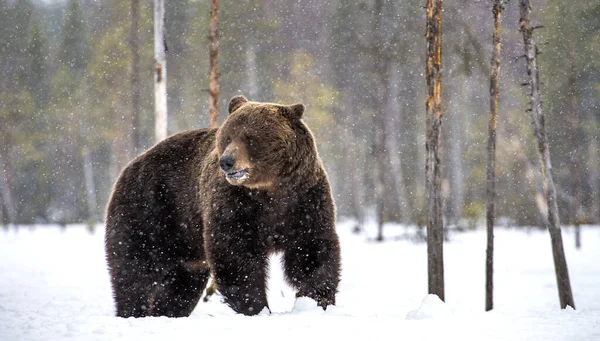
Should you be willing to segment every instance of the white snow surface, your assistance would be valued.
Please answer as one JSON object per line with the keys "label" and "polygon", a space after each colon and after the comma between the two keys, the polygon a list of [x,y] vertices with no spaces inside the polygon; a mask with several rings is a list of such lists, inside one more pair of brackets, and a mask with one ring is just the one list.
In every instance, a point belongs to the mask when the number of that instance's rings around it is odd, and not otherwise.
{"label": "white snow surface", "polygon": [[352,221],[338,223],[342,249],[342,276],[336,305],[324,311],[308,298],[295,299],[294,291],[284,283],[279,257],[272,257],[268,296],[272,314],[265,311],[254,317],[239,315],[222,303],[220,295],[214,295],[208,303],[200,302],[190,317],[173,319],[162,317],[127,319],[115,317],[109,279],[105,263],[102,225],[92,234],[82,224],[62,228],[47,225],[0,231],[0,340],[230,340],[319,340],[333,338],[343,340],[544,340],[600,340],[600,228],[587,226],[582,229],[583,249],[575,250],[572,229],[563,229],[564,245],[577,309],[560,310],[548,231],[496,228],[495,241],[495,310],[484,313],[485,231],[455,232],[444,246],[445,265],[446,303],[427,293],[427,244],[402,237],[415,231],[398,225],[386,225],[386,243],[372,242],[376,225],[368,224],[366,233],[355,235],[350,233]]}
{"label": "white snow surface", "polygon": [[450,318],[452,317],[452,313],[448,305],[443,302],[437,295],[433,294],[428,294],[423,300],[418,310],[409,312],[406,318],[409,319],[439,319]]}

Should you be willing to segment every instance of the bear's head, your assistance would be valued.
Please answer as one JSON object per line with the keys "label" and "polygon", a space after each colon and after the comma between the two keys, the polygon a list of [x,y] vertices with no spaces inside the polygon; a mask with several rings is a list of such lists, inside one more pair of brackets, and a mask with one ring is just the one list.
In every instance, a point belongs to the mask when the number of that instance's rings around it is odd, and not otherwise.
{"label": "bear's head", "polygon": [[216,140],[216,147],[219,157],[219,165],[222,172],[229,183],[255,189],[267,189],[276,184],[281,177],[292,172],[303,162],[315,160],[317,154],[312,135],[301,119],[305,109],[304,104],[285,105],[270,103],[249,102],[244,96],[237,96],[231,99],[229,106],[229,115],[217,131]]}

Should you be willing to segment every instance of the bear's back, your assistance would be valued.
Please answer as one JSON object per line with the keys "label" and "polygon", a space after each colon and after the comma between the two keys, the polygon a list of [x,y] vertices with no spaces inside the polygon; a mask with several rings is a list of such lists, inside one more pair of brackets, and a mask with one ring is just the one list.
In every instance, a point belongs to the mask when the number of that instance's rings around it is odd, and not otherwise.
{"label": "bear's back", "polygon": [[139,210],[136,214],[141,220],[143,216],[154,213],[147,210],[156,210],[156,204],[161,203],[163,208],[171,214],[178,212],[183,216],[189,217],[190,213],[197,210],[198,179],[206,159],[214,148],[214,142],[216,129],[197,129],[176,134],[158,143],[136,158],[123,169],[115,185],[107,211],[107,218],[125,214],[130,216],[133,212],[118,212],[119,209],[135,203]]}

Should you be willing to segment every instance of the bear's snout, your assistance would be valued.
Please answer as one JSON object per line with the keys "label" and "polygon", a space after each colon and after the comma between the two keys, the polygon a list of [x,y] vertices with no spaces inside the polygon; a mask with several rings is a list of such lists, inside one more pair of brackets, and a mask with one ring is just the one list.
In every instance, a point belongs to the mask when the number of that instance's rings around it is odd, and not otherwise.
{"label": "bear's snout", "polygon": [[223,155],[220,159],[219,164],[222,171],[226,173],[229,173],[232,169],[235,163],[232,155]]}

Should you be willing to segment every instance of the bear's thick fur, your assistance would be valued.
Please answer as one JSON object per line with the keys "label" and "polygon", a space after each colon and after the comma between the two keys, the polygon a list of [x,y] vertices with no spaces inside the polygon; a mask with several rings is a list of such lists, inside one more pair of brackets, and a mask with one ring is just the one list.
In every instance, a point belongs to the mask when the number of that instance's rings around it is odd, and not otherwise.
{"label": "bear's thick fur", "polygon": [[298,104],[289,106],[269,103],[248,102],[242,95],[232,98],[229,107],[230,114],[219,129],[189,131],[175,135],[159,143],[131,162],[122,172],[116,183],[107,208],[105,241],[107,259],[118,316],[126,317],[161,316],[188,316],[196,305],[212,272],[219,290],[226,302],[238,313],[253,315],[268,307],[266,292],[268,257],[271,252],[283,252],[285,278],[297,291],[297,296],[312,297],[324,308],[334,303],[340,274],[340,249],[335,227],[335,208],[326,174],[320,161],[312,134],[301,120],[305,106]]}

